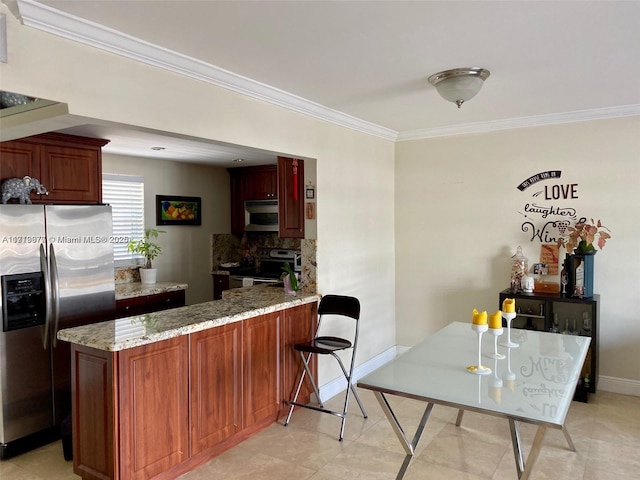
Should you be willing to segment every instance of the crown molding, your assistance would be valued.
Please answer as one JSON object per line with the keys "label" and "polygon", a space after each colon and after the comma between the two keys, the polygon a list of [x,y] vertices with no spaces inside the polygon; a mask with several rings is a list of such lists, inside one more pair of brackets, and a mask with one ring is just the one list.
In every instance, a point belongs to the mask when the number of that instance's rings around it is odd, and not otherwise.
{"label": "crown molding", "polygon": [[32,0],[18,0],[19,11],[23,24],[74,41],[205,82],[257,99],[306,115],[357,131],[395,142],[397,135],[396,131],[357,118],[237,74],[141,40],[106,27],[68,14]]}
{"label": "crown molding", "polygon": [[349,115],[237,74],[141,40],[106,27],[68,14],[32,0],[17,0],[20,16],[23,24],[64,38],[208,83],[312,117],[366,134],[393,141],[413,140],[447,136],[484,133],[503,130],[640,115],[640,105],[630,105],[492,121],[398,132]]}
{"label": "crown molding", "polygon": [[396,141],[414,140],[457,135],[485,133],[489,132],[521,128],[587,121],[640,115],[640,105],[630,105],[561,113],[483,122],[465,124],[446,127],[440,127],[400,132]]}

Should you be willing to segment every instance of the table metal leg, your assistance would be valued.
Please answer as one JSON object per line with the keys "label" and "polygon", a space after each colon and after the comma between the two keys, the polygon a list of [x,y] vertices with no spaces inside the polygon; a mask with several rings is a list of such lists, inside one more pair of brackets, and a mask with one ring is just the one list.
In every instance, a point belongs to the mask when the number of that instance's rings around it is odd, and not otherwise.
{"label": "table metal leg", "polygon": [[541,425],[538,428],[526,462],[525,461],[523,456],[519,428],[519,422],[509,419],[509,422],[516,467],[519,480],[527,480],[531,473],[534,465],[539,455],[542,446],[542,442],[546,431],[546,427]]}
{"label": "table metal leg", "polygon": [[415,452],[415,450],[421,437],[434,405],[433,403],[428,403],[412,441],[410,442],[397,419],[386,398],[382,392],[373,392],[395,433],[407,454],[404,460],[400,470],[396,476],[396,480],[401,480],[403,477]]}
{"label": "table metal leg", "polygon": [[568,443],[569,447],[571,451],[576,452],[576,449],[571,437],[567,429],[566,430],[566,426],[563,426],[562,431]]}
{"label": "table metal leg", "polygon": [[463,418],[464,412],[464,410],[463,409],[459,409],[455,425],[459,427],[461,424]]}

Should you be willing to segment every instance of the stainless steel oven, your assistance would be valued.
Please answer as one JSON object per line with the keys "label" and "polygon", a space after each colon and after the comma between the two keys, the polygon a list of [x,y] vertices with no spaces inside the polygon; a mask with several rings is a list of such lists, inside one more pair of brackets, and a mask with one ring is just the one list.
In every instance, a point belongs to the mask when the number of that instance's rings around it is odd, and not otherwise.
{"label": "stainless steel oven", "polygon": [[257,285],[262,284],[275,284],[281,282],[281,277],[284,272],[284,268],[287,263],[296,272],[300,272],[300,251],[291,249],[274,249],[262,249],[258,251],[258,267],[254,269],[240,268],[235,270],[230,270],[229,288],[237,288]]}

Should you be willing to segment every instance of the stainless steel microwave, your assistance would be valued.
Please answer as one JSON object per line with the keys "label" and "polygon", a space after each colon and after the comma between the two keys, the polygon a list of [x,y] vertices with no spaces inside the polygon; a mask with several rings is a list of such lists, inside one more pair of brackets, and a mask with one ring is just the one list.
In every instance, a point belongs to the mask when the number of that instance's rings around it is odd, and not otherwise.
{"label": "stainless steel microwave", "polygon": [[279,227],[278,210],[278,200],[253,200],[251,201],[245,201],[245,231],[250,232],[277,232]]}

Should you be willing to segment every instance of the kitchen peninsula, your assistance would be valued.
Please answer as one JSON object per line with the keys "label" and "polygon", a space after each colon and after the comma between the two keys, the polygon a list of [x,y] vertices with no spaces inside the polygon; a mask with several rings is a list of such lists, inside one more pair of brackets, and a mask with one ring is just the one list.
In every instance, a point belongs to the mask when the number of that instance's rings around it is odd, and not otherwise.
{"label": "kitchen peninsula", "polygon": [[175,478],[199,465],[272,423],[284,414],[299,371],[300,360],[291,345],[311,339],[316,323],[318,295],[299,292],[296,296],[285,295],[282,288],[265,285],[229,291],[222,301],[209,302],[59,331],[58,339],[72,343],[73,438],[74,472],[84,479],[164,479]]}

